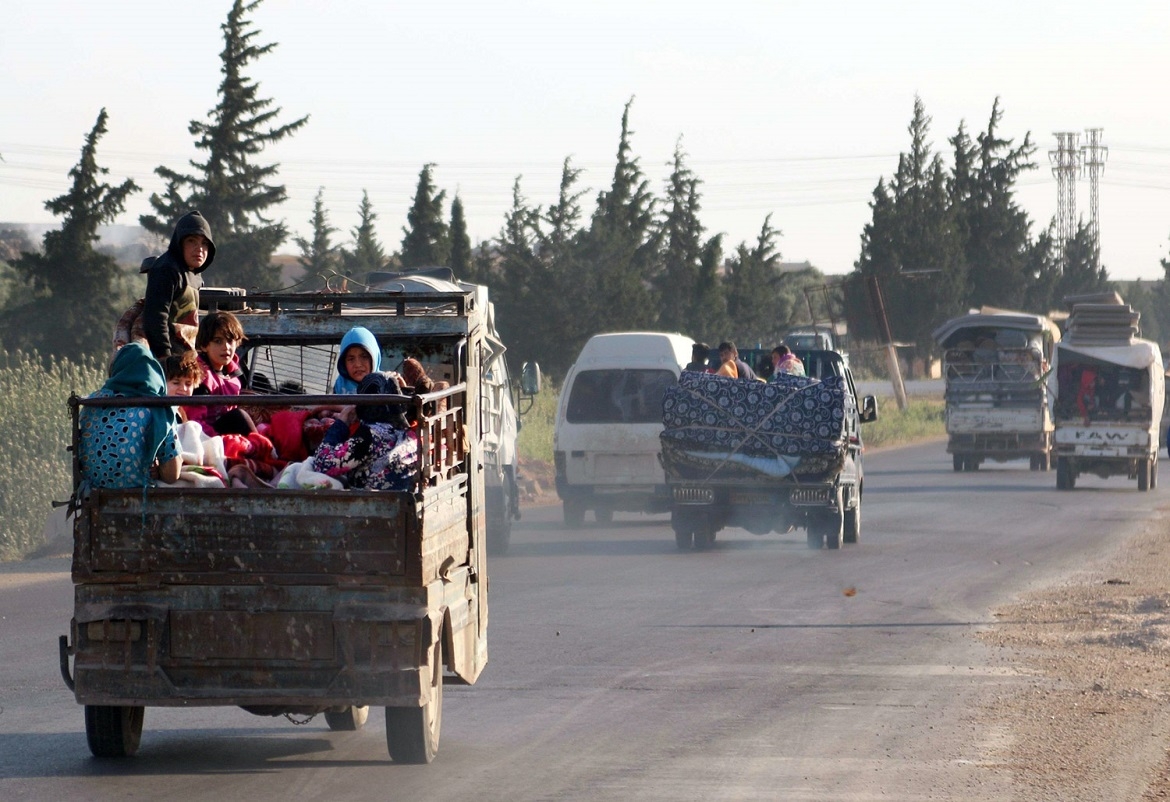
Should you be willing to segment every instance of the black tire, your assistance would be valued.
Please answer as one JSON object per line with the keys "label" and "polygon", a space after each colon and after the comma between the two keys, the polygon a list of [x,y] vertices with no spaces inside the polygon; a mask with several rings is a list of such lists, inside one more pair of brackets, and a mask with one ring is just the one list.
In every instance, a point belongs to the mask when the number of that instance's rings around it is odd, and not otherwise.
{"label": "black tire", "polygon": [[608,507],[598,507],[594,509],[594,519],[598,524],[607,525],[612,523],[614,516],[614,511]]}
{"label": "black tire", "polygon": [[856,505],[851,509],[845,511],[844,516],[844,529],[843,540],[845,544],[856,544],[859,542],[861,530],[861,499],[858,498]]}
{"label": "black tire", "polygon": [[693,538],[693,532],[689,530],[683,531],[676,530],[675,533],[676,546],[681,550],[689,550],[692,548]]}
{"label": "black tire", "polygon": [[489,554],[494,554],[498,555],[506,553],[509,547],[512,527],[512,508],[514,504],[514,489],[510,477],[505,474],[499,494],[499,503],[488,505],[486,541]]}
{"label": "black tire", "polygon": [[811,512],[806,527],[806,540],[808,548],[815,550],[820,550],[824,544],[824,537],[823,530],[819,529],[813,518]]}
{"label": "black tire", "polygon": [[430,764],[438,752],[442,713],[442,647],[440,638],[431,649],[430,664],[422,669],[431,671],[431,681],[428,701],[420,706],[385,708],[386,739],[389,754],[394,762],[408,764]]}
{"label": "black tire", "polygon": [[966,461],[968,471],[978,471],[981,463],[981,460],[975,457],[968,457]]}
{"label": "black tire", "polygon": [[1058,457],[1056,463],[1056,486],[1058,490],[1072,490],[1075,486],[1075,477],[1072,470],[1072,463],[1066,458]]}
{"label": "black tire", "polygon": [[1145,459],[1138,467],[1137,485],[1139,492],[1146,492],[1150,490],[1150,482],[1151,476],[1152,460]]}
{"label": "black tire", "polygon": [[567,527],[573,528],[577,528],[583,525],[586,508],[582,501],[566,499],[563,503],[563,512],[564,522]]}
{"label": "black tire", "polygon": [[808,544],[810,548],[819,548],[822,541],[825,548],[833,550],[840,549],[844,538],[844,515],[839,505],[838,510],[811,510],[808,526]]}
{"label": "black tire", "polygon": [[355,731],[363,729],[368,717],[368,706],[351,706],[342,711],[326,711],[324,715],[329,729],[333,731]]}
{"label": "black tire", "polygon": [[1030,458],[1030,470],[1034,471],[1038,471],[1042,470],[1041,463],[1041,457],[1033,454]]}
{"label": "black tire", "polygon": [[960,454],[952,454],[953,466],[953,470],[956,472],[962,472],[965,468],[965,462],[964,457]]}
{"label": "black tire", "polygon": [[1150,489],[1152,490],[1157,488],[1158,463],[1159,461],[1156,455],[1152,460],[1150,478]]}
{"label": "black tire", "polygon": [[708,524],[708,525],[697,528],[693,534],[695,550],[710,550],[714,545],[716,537],[716,532],[714,528]]}
{"label": "black tire", "polygon": [[85,705],[86,738],[91,752],[96,758],[117,758],[133,756],[139,748],[144,720],[144,706],[113,706]]}

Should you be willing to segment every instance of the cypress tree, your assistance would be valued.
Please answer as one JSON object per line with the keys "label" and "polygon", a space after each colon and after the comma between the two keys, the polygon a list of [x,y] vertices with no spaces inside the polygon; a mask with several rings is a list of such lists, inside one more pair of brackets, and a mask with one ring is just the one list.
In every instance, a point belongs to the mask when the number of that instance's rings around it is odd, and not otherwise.
{"label": "cypress tree", "polygon": [[630,144],[629,114],[632,98],[623,111],[617,158],[610,190],[600,193],[588,234],[583,241],[582,260],[589,269],[582,282],[587,317],[594,322],[594,331],[612,331],[631,328],[650,328],[656,323],[657,309],[650,289],[654,276],[657,241],[652,230],[655,203]]}
{"label": "cypress tree", "polygon": [[44,354],[77,360],[87,356],[106,357],[113,328],[128,299],[119,267],[112,257],[95,251],[99,226],[112,222],[124,210],[126,199],[140,188],[131,178],[114,187],[101,180],[110,171],[98,165],[96,154],[98,142],[107,131],[108,114],[103,107],[85,141],[78,163],[68,173],[73,182],[68,192],[44,203],[46,209],[62,219],[62,228],[45,233],[42,253],[24,252],[12,266],[27,288],[29,299],[10,305],[0,321],[7,349],[38,350]]}
{"label": "cypress tree", "polygon": [[697,294],[704,228],[699,219],[700,206],[698,188],[701,182],[687,166],[680,139],[676,146],[671,165],[672,170],[667,182],[666,207],[660,237],[663,244],[662,269],[657,281],[659,300],[659,325],[666,331],[685,331],[692,328],[704,310],[697,300]]}
{"label": "cypress tree", "polygon": [[986,131],[978,135],[974,144],[969,140],[963,128],[950,141],[955,151],[955,167],[952,185],[952,200],[970,279],[969,305],[974,306],[989,305],[1013,308],[1020,305],[1028,287],[1035,278],[1028,255],[1031,242],[1030,221],[1025,211],[1018,207],[1014,198],[1015,181],[1022,172],[1037,168],[1031,157],[1036,150],[1028,134],[1018,147],[998,133],[1003,114],[998,97],[994,103]]}
{"label": "cypress tree", "polygon": [[325,188],[321,187],[315,197],[313,214],[310,219],[312,239],[297,237],[295,241],[301,251],[298,261],[305,269],[307,275],[318,277],[328,286],[331,278],[335,275],[339,260],[336,246],[332,244],[332,236],[338,230],[329,224],[323,196]]}
{"label": "cypress tree", "polygon": [[351,230],[354,246],[352,250],[341,249],[342,269],[346,276],[357,279],[364,282],[370,272],[385,269],[388,260],[383,247],[376,237],[374,226],[377,215],[374,211],[367,192],[363,190],[362,200],[359,209],[359,225]]}
{"label": "cypress tree", "polygon": [[443,217],[443,202],[447,193],[441,191],[436,194],[432,178],[434,163],[427,163],[421,170],[415,195],[407,217],[408,226],[403,228],[404,235],[401,248],[401,262],[404,269],[431,266],[448,266],[451,250],[450,231]]}
{"label": "cypress tree", "polygon": [[468,277],[472,271],[472,257],[470,239],[468,234],[463,204],[461,199],[457,193],[451,204],[450,247],[449,265],[457,277]]}
{"label": "cypress tree", "polygon": [[284,185],[275,183],[279,164],[255,164],[256,155],[300,129],[309,120],[307,115],[285,125],[275,122],[281,111],[271,100],[258,97],[259,85],[244,74],[247,66],[276,47],[276,43],[255,44],[257,33],[247,17],[263,0],[235,0],[222,27],[225,45],[221,55],[223,80],[219,88],[219,103],[205,119],[191,120],[188,131],[195,137],[195,147],[207,155],[204,161],[190,160],[191,173],[183,173],[161,165],[154,171],[167,182],[163,193],[152,195],[150,201],[155,213],[139,217],[145,229],[169,238],[175,220],[188,209],[198,208],[210,223],[217,247],[214,283],[239,285],[248,288],[272,289],[279,280],[279,269],[272,264],[272,255],[289,234],[284,223],[267,217],[270,209],[287,199]]}
{"label": "cypress tree", "polygon": [[763,342],[778,341],[776,299],[779,283],[777,239],[781,232],[772,227],[770,213],[764,220],[754,246],[749,248],[746,243],[741,243],[727,266],[725,285],[729,323],[728,336],[719,339],[734,339],[738,345],[752,347]]}

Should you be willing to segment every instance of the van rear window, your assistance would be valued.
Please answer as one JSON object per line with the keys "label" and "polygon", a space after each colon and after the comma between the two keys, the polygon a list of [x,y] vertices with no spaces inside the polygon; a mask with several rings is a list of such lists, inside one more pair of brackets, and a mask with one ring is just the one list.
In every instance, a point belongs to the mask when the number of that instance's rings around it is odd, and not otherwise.
{"label": "van rear window", "polygon": [[609,369],[585,371],[576,374],[571,390],[567,408],[567,420],[571,423],[661,423],[663,394],[667,388],[678,380],[672,371],[661,369]]}

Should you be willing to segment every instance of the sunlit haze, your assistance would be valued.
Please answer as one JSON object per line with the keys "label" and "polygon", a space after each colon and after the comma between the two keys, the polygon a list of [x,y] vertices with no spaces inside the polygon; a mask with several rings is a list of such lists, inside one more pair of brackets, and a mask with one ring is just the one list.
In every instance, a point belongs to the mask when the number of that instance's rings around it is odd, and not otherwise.
{"label": "sunlit haze", "polygon": [[[770,212],[784,261],[807,261],[829,274],[847,273],[856,259],[874,185],[895,171],[917,94],[933,121],[929,139],[949,164],[950,138],[963,120],[972,136],[984,130],[997,96],[1004,112],[1000,133],[1019,142],[1030,131],[1038,167],[1020,179],[1017,199],[1031,216],[1033,237],[1057,215],[1057,185],[1048,160],[1058,132],[1101,128],[1109,157],[1099,183],[1102,261],[1113,278],[1160,278],[1170,236],[1170,110],[1157,87],[1170,70],[1170,3],[986,2],[963,8],[935,2],[535,2],[339,2],[268,0],[250,15],[260,43],[280,43],[247,70],[288,121],[309,114],[308,126],[260,156],[262,163],[277,162],[290,199],[275,213],[297,234],[308,235],[314,197],[321,186],[337,244],[349,241],[363,190],[368,190],[386,250],[397,250],[421,165],[433,161],[436,187],[463,199],[473,243],[499,234],[517,176],[530,204],[555,201],[564,157],[582,170],[585,211],[611,180],[623,106],[631,98],[632,149],[656,195],[661,196],[677,141],[703,184],[701,219],[710,233],[725,232],[730,245],[754,238]],[[97,155],[113,184],[131,176],[146,190],[133,196],[118,223],[135,224],[162,183],[152,171],[161,164],[184,172],[196,153],[187,125],[216,106],[226,0],[179,4],[126,0],[114,3],[8,0],[0,33],[0,223],[53,223],[43,202],[67,190],[68,174],[103,105],[110,118]],[[1089,219],[1088,177],[1077,184],[1077,215]]]}

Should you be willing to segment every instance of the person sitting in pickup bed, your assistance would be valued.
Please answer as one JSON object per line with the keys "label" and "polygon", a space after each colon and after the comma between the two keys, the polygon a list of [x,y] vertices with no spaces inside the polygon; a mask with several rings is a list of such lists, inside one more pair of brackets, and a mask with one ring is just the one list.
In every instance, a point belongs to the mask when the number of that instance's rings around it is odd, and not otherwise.
{"label": "person sitting in pickup bed", "polygon": [[[236,348],[244,338],[243,328],[236,316],[226,310],[208,313],[200,322],[196,338],[196,347],[203,372],[203,378],[193,395],[241,395],[243,373]],[[191,406],[187,408],[188,420],[199,422],[207,435],[241,434],[246,436],[257,431],[256,425],[248,413],[234,405],[218,406]]]}
{"label": "person sitting in pickup bed", "polygon": [[354,394],[358,392],[358,386],[366,375],[380,370],[381,350],[374,334],[367,329],[361,326],[350,329],[342,339],[337,365],[338,374],[333,384],[333,394]]}
{"label": "person sitting in pickup bed", "polygon": [[[154,479],[172,483],[179,478],[181,459],[174,430],[175,414],[172,406],[157,407],[82,407],[79,413],[80,444],[79,453],[82,475],[93,487],[127,489],[146,487]],[[118,351],[110,368],[109,377],[101,389],[88,397],[163,398],[168,393],[163,369],[144,344],[132,341]]]}
{"label": "person sitting in pickup bed", "polygon": [[[350,408],[356,416],[356,428],[345,418],[335,421],[312,457],[314,470],[343,482],[346,487],[358,489],[404,491],[411,490],[419,459],[419,441],[417,433],[409,426],[401,403],[374,405],[360,405]],[[396,379],[388,373],[374,372],[365,376],[358,387],[358,394],[402,395],[402,390]]]}
{"label": "person sitting in pickup bed", "polygon": [[774,379],[782,375],[805,376],[805,369],[802,361],[785,345],[781,344],[775,347],[771,353]]}

